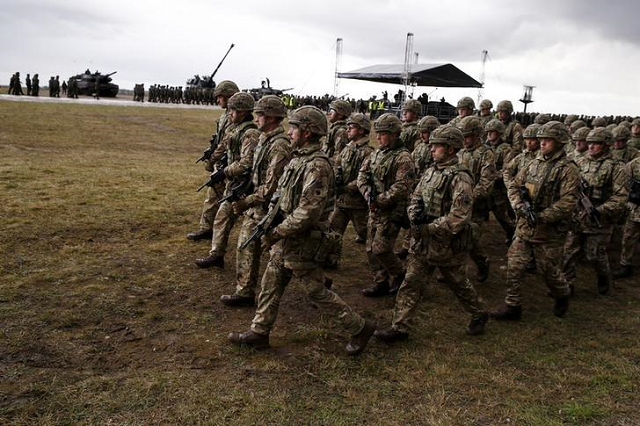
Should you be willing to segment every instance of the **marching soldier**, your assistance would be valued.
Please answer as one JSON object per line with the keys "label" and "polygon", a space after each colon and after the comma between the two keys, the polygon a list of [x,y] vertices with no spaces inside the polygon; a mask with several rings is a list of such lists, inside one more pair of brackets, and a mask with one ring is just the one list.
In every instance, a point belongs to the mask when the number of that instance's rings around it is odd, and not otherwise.
{"label": "marching soldier", "polygon": [[498,118],[505,126],[505,130],[503,134],[504,141],[510,145],[515,156],[516,155],[523,151],[523,139],[522,135],[523,131],[522,127],[518,121],[513,116],[513,106],[511,102],[507,100],[499,101],[497,108]]}
{"label": "marching soldier", "polygon": [[332,158],[341,151],[348,142],[346,119],[350,116],[352,109],[349,102],[342,100],[336,100],[330,103],[329,108],[328,118],[330,125],[327,135],[323,142],[322,149],[330,158]]}
{"label": "marching soldier", "polygon": [[292,277],[299,278],[307,289],[308,296],[315,305],[325,312],[334,316],[351,336],[346,348],[348,355],[357,355],[364,350],[375,330],[375,325],[360,316],[335,293],[325,287],[325,277],[320,264],[325,261],[317,256],[323,243],[329,215],[334,207],[335,195],[335,182],[330,160],[320,148],[320,138],[328,133],[326,115],[316,107],[304,106],[294,111],[289,120],[289,133],[294,151],[294,158],[287,166],[278,184],[279,197],[273,208],[281,212],[285,219],[262,237],[263,247],[271,247],[269,263],[263,275],[257,309],[250,329],[243,333],[231,333],[228,338],[232,344],[249,346],[258,349],[269,348],[269,335],[277,317],[281,297]]}
{"label": "marching soldier", "polygon": [[628,141],[631,137],[631,131],[622,125],[619,125],[612,130],[613,144],[611,152],[614,159],[626,164],[638,157],[639,151],[632,147],[628,146]]}
{"label": "marching soldier", "polygon": [[405,102],[402,107],[402,129],[400,138],[409,152],[413,152],[414,146],[421,138],[420,133],[417,129],[417,124],[421,114],[422,114],[422,105],[418,100],[410,99]]}
{"label": "marching soldier", "polygon": [[256,104],[254,110],[257,126],[261,133],[254,153],[251,177],[253,188],[252,192],[244,198],[236,200],[232,204],[233,210],[236,215],[244,214],[244,218],[238,239],[238,246],[236,258],[236,289],[235,294],[221,296],[220,301],[227,306],[255,306],[255,293],[262,251],[259,241],[252,241],[244,250],[240,246],[247,239],[258,222],[263,219],[267,212],[269,202],[277,188],[278,181],[285,167],[291,159],[291,151],[290,140],[283,128],[282,121],[286,114],[286,107],[281,99],[273,95],[268,95],[261,98]]}
{"label": "marching soldier", "polygon": [[628,144],[631,147],[640,150],[640,118],[635,118],[631,123],[631,130],[632,134]]}
{"label": "marching soldier", "polygon": [[508,192],[510,188],[514,188],[515,183],[515,178],[518,172],[527,166],[529,162],[530,162],[536,158],[539,152],[539,141],[537,137],[537,133],[541,126],[541,125],[535,123],[528,126],[523,132],[524,146],[525,148],[523,152],[517,155],[503,167],[503,180]]}
{"label": "marching soldier", "polygon": [[619,268],[613,272],[613,278],[616,279],[624,278],[633,276],[633,262],[634,249],[640,240],[640,156],[626,165],[626,171],[630,181],[629,195],[627,204],[628,216],[624,227],[622,241],[622,248]]}
{"label": "marching soldier", "polygon": [[[574,147],[573,151],[567,152],[567,156],[578,164],[586,156],[588,149],[588,144],[586,139],[588,135],[591,130],[587,127],[582,127],[574,132],[571,137],[573,141],[573,145]],[[568,149],[571,146],[567,145]]]}
{"label": "marching soldier", "polygon": [[433,163],[430,150],[429,141],[430,135],[436,128],[440,126],[440,123],[436,117],[432,116],[425,116],[417,123],[417,129],[420,134],[420,140],[415,145],[412,154],[416,168],[417,177],[420,177]]}
{"label": "marching soldier", "polygon": [[460,164],[456,154],[462,147],[464,138],[460,130],[448,124],[434,130],[429,141],[434,163],[423,175],[413,194],[408,208],[413,238],[410,253],[408,259],[406,276],[398,292],[391,327],[376,332],[375,337],[388,343],[407,339],[416,309],[426,289],[426,285],[437,266],[449,287],[450,287],[464,307],[472,316],[466,332],[471,335],[483,334],[488,315],[479,299],[476,291],[466,276],[465,268],[468,250],[471,244],[471,221],[473,198],[473,180],[468,170]]}
{"label": "marching soldier", "polygon": [[367,201],[370,209],[367,230],[366,248],[368,260],[373,276],[374,285],[362,291],[363,295],[370,297],[377,297],[396,293],[404,278],[404,267],[393,250],[400,228],[407,223],[406,210],[409,195],[415,180],[415,167],[412,157],[399,138],[401,131],[401,121],[393,114],[385,113],[375,121],[374,126],[379,146],[364,162],[358,174],[358,188]]}
{"label": "marching soldier", "polygon": [[505,232],[507,245],[510,245],[515,230],[510,213],[510,207],[505,184],[504,183],[502,173],[504,167],[509,163],[513,156],[511,146],[504,141],[502,136],[505,129],[501,121],[494,119],[487,123],[484,129],[487,136],[487,142],[493,148],[495,157],[496,177],[490,198],[490,204],[491,210]]}
{"label": "marching soldier", "polygon": [[522,304],[521,287],[528,264],[534,256],[554,300],[554,314],[559,317],[564,316],[569,306],[569,287],[561,272],[562,253],[571,217],[576,207],[580,179],[577,166],[565,157],[564,146],[568,142],[569,134],[565,125],[557,121],[551,121],[541,127],[537,135],[540,142],[540,154],[517,173],[512,186],[508,187],[509,199],[517,217],[515,237],[508,251],[507,276],[507,295],[503,306],[490,313],[497,320],[520,320],[522,313]]}
{"label": "marching soldier", "polygon": [[[226,163],[210,176],[213,184],[226,181],[225,196],[230,195],[233,187],[242,180],[246,180],[252,169],[254,151],[260,135],[253,120],[253,111],[255,102],[252,96],[245,92],[239,92],[230,97],[228,103],[228,113],[232,126],[225,135],[224,144],[226,151]],[[238,218],[229,199],[220,204],[213,222],[212,245],[208,257],[196,259],[195,264],[201,268],[208,268],[212,266],[224,269],[224,257],[226,253],[230,233]]]}
{"label": "marching soldier", "polygon": [[475,107],[475,103],[472,98],[468,97],[462,97],[458,102],[456,108],[458,115],[451,120],[449,124],[456,126],[458,126],[462,119],[473,114]]}
{"label": "marching soldier", "polygon": [[27,74],[26,76],[25,83],[27,91],[27,96],[29,96],[31,95],[32,85],[30,74]]}

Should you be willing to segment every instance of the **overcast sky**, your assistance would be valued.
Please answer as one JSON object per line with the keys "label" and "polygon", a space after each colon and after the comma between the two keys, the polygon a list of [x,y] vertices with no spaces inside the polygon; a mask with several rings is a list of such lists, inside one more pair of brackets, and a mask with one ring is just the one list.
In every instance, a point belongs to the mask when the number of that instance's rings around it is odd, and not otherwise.
{"label": "overcast sky", "polygon": [[[181,85],[194,74],[211,74],[232,42],[236,44],[215,79],[234,79],[242,89],[260,86],[260,81],[268,76],[274,88],[295,88],[290,93],[319,95],[333,92],[336,38],[343,38],[342,72],[374,64],[403,63],[407,31],[414,33],[414,51],[419,53],[419,63],[452,63],[479,81],[482,49],[490,53],[486,64],[484,97],[495,101],[510,99],[519,111],[523,84],[534,85],[534,102],[527,110],[566,113],[640,115],[640,25],[636,21],[640,13],[638,0],[580,1],[576,0],[500,1],[336,1],[237,1],[189,0],[178,1],[114,0],[0,0],[0,39],[5,40],[0,62],[0,80],[6,86],[12,73],[20,70],[23,84],[25,73],[38,73],[44,85],[52,74],[66,78],[88,68],[103,72],[118,71],[113,80],[123,88],[132,88],[135,83]],[[387,89],[391,95],[401,87],[351,80],[340,81],[340,94],[366,98]],[[439,89],[431,95],[455,104],[462,95],[477,99],[477,89]],[[417,87],[415,96],[436,90],[429,87]]]}

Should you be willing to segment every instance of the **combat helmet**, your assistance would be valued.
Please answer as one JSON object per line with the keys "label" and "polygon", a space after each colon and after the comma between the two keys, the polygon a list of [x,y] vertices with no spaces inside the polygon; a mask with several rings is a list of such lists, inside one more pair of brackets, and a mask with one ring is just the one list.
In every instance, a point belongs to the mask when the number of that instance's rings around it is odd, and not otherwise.
{"label": "combat helmet", "polygon": [[570,125],[570,130],[572,133],[578,130],[578,129],[587,127],[587,124],[582,120],[574,120]]}
{"label": "combat helmet", "polygon": [[640,126],[640,118],[636,118],[631,122],[631,126]]}
{"label": "combat helmet", "polygon": [[621,121],[620,124],[621,125],[627,128],[628,129],[632,128],[631,127],[631,123],[629,121],[625,120],[623,121]]}
{"label": "combat helmet", "polygon": [[371,129],[371,123],[368,117],[361,113],[353,113],[347,120],[347,125],[356,125],[364,130],[368,133]]}
{"label": "combat helmet", "polygon": [[562,144],[565,144],[569,142],[569,133],[567,127],[562,123],[558,121],[549,121],[549,122],[541,126],[537,134],[538,138],[550,138],[555,140]]}
{"label": "combat helmet", "polygon": [[550,121],[551,121],[551,116],[550,118],[549,114],[543,114],[545,113],[536,115],[535,120],[534,118],[534,123],[538,124],[543,125]]}
{"label": "combat helmet", "polygon": [[510,100],[503,100],[498,103],[497,110],[499,112],[504,111],[508,113],[509,114],[513,113],[513,106]]}
{"label": "combat helmet", "polygon": [[605,127],[607,124],[607,120],[603,117],[597,117],[592,121],[592,125],[594,128],[597,127]]}
{"label": "combat helmet", "polygon": [[385,113],[378,118],[374,123],[374,128],[377,133],[387,132],[390,133],[395,133],[400,134],[402,127],[402,123],[398,117],[391,113]]}
{"label": "combat helmet", "polygon": [[214,97],[223,96],[230,97],[239,91],[238,86],[234,82],[227,80],[223,80],[216,86],[213,93]]}
{"label": "combat helmet", "polygon": [[321,110],[314,106],[310,106],[306,105],[299,108],[294,111],[289,119],[289,124],[296,125],[303,131],[308,131],[317,135],[322,136],[326,135],[328,124],[325,114]]}
{"label": "combat helmet", "polygon": [[435,116],[428,115],[419,120],[417,124],[417,130],[422,133],[427,132],[431,132],[441,125],[438,120]]}
{"label": "combat helmet", "polygon": [[496,119],[492,119],[486,124],[484,128],[485,132],[494,131],[498,132],[501,136],[503,134],[505,130],[505,126],[504,125],[500,120]]}
{"label": "combat helmet", "polygon": [[346,118],[350,116],[352,112],[352,107],[350,103],[344,100],[338,99],[333,101],[329,104],[329,108],[334,110],[339,114]]}
{"label": "combat helmet", "polygon": [[473,116],[467,116],[460,120],[457,124],[458,129],[462,132],[463,136],[477,135],[479,136],[482,132],[482,125],[480,121],[477,117]]}
{"label": "combat helmet", "polygon": [[259,113],[265,116],[278,117],[283,118],[286,114],[286,108],[281,98],[277,96],[273,95],[266,95],[259,99],[255,105],[254,110],[255,113]]}
{"label": "combat helmet", "polygon": [[232,109],[238,111],[254,111],[255,102],[254,98],[249,94],[245,92],[239,92],[232,95],[229,99],[227,105],[228,109]]}
{"label": "combat helmet", "polygon": [[613,141],[617,141],[621,140],[628,141],[631,137],[631,130],[622,125],[619,125],[613,129],[612,132]]}
{"label": "combat helmet", "polygon": [[565,118],[564,123],[565,125],[569,126],[574,122],[579,119],[578,115],[574,114],[570,114]]}
{"label": "combat helmet", "polygon": [[462,131],[454,125],[448,124],[439,127],[432,132],[429,139],[429,144],[440,144],[447,145],[457,150],[462,149],[464,141],[464,137]]}
{"label": "combat helmet", "polygon": [[475,103],[472,98],[468,97],[462,97],[458,102],[456,108],[461,109],[459,108],[464,108],[469,109],[473,111],[475,108]]}
{"label": "combat helmet", "polygon": [[586,141],[590,143],[593,142],[603,143],[607,145],[611,145],[613,141],[613,137],[612,132],[604,128],[602,127],[591,130],[587,136]]}
{"label": "combat helmet", "polygon": [[479,105],[479,109],[489,109],[493,108],[493,104],[492,103],[489,99],[485,99],[481,101]]}
{"label": "combat helmet", "polygon": [[410,99],[405,102],[402,107],[402,111],[408,110],[409,111],[413,111],[415,114],[420,115],[422,114],[422,105],[419,101],[414,99]]}
{"label": "combat helmet", "polygon": [[537,134],[541,126],[542,125],[538,124],[535,123],[530,125],[524,130],[523,134],[523,138],[528,139],[534,139],[538,137]]}
{"label": "combat helmet", "polygon": [[591,131],[591,129],[587,127],[581,127],[574,132],[572,136],[572,140],[575,142],[580,141],[586,141],[588,135]]}

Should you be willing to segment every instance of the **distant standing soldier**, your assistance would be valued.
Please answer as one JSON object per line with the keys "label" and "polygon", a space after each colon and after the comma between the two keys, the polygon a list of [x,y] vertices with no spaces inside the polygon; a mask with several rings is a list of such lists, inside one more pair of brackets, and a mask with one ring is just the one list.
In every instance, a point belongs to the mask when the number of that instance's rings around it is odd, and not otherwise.
{"label": "distant standing soldier", "polygon": [[236,257],[236,289],[234,294],[220,296],[220,301],[227,306],[255,306],[255,294],[262,251],[259,240],[253,241],[245,248],[241,250],[240,245],[248,238],[259,221],[263,219],[267,212],[270,201],[277,188],[278,181],[291,158],[291,151],[290,140],[282,125],[282,121],[286,114],[286,107],[281,99],[273,95],[267,95],[258,100],[254,109],[258,129],[261,133],[254,154],[251,174],[252,192],[244,198],[236,200],[232,203],[234,213],[238,215],[244,214],[244,218],[238,239],[238,246]]}
{"label": "distant standing soldier", "polygon": [[582,252],[587,260],[594,267],[597,277],[597,284],[599,293],[604,295],[608,292],[612,282],[612,275],[609,263],[607,249],[613,231],[613,227],[623,214],[628,195],[628,179],[623,164],[619,161],[614,159],[610,150],[613,137],[610,131],[603,128],[599,128],[591,131],[587,137],[589,148],[588,155],[579,164],[582,181],[583,194],[588,197],[595,210],[590,212],[584,204],[579,207],[577,221],[580,226],[574,237],[578,239],[578,244],[574,244],[575,250],[566,251],[564,257],[564,271],[565,277],[572,285],[576,276],[576,260]]}
{"label": "distant standing soldier", "polygon": [[422,105],[419,101],[412,99],[405,101],[402,107],[402,130],[400,138],[409,152],[413,152],[415,144],[421,139],[420,133],[417,128],[418,121],[422,113]]}
{"label": "distant standing soldier", "polygon": [[628,146],[628,141],[631,137],[631,131],[622,125],[619,125],[612,130],[613,141],[613,146],[611,152],[614,159],[626,164],[640,155],[639,151],[632,147]]}
{"label": "distant standing soldier", "polygon": [[37,73],[33,75],[32,82],[32,88],[31,95],[36,97],[39,96],[39,77]]}
{"label": "distant standing soldier", "polygon": [[640,118],[635,118],[631,123],[631,129],[632,135],[628,143],[629,146],[636,149],[640,150]]}
{"label": "distant standing soldier", "polygon": [[[100,91],[100,87],[99,76],[97,76],[95,77],[94,88],[94,98],[97,100],[99,100]],[[97,72],[96,73],[97,75]]]}
{"label": "distant standing soldier", "polygon": [[31,95],[32,85],[30,74],[27,74],[26,77],[25,83],[27,91],[27,96],[29,96]]}
{"label": "distant standing soldier", "polygon": [[56,75],[54,82],[55,91],[54,96],[59,98],[60,96],[60,84],[59,77],[60,76]]}
{"label": "distant standing soldier", "polygon": [[522,135],[523,131],[522,127],[518,121],[513,116],[513,106],[511,102],[507,100],[499,101],[497,108],[498,118],[505,126],[505,131],[503,134],[504,141],[510,145],[515,156],[516,155],[523,151],[523,139]]}
{"label": "distant standing soldier", "polygon": [[49,83],[49,97],[55,97],[55,81],[53,76],[51,76],[48,85]]}
{"label": "distant standing soldier", "polygon": [[379,146],[364,162],[359,172],[357,183],[360,191],[369,205],[368,233],[366,243],[366,249],[368,260],[373,276],[374,285],[362,291],[363,295],[370,297],[378,297],[396,293],[405,276],[405,270],[394,250],[395,241],[402,226],[408,223],[406,212],[409,195],[415,180],[415,166],[411,155],[400,139],[402,122],[392,113],[385,113],[375,121],[374,126]]}
{"label": "distant standing soldier", "polygon": [[492,149],[481,142],[482,126],[477,116],[467,116],[459,121],[458,127],[464,135],[464,147],[457,153],[460,163],[471,172],[474,183],[474,189],[473,194],[474,198],[472,220],[477,227],[474,231],[473,244],[470,251],[470,256],[477,267],[477,281],[483,282],[488,279],[490,263],[488,255],[481,242],[482,226],[488,218],[490,210],[490,198],[496,177],[495,155]]}
{"label": "distant standing soldier", "polygon": [[271,248],[269,262],[263,275],[257,309],[250,329],[243,333],[231,333],[228,338],[232,344],[250,346],[257,349],[269,348],[269,334],[276,320],[281,297],[292,277],[300,278],[307,290],[308,296],[315,305],[338,320],[346,331],[352,336],[346,347],[348,355],[357,355],[364,350],[375,329],[375,325],[360,316],[335,293],[325,287],[325,277],[320,265],[323,260],[317,258],[318,250],[326,231],[328,218],[334,206],[335,185],[333,171],[329,158],[320,148],[320,138],[327,133],[327,122],[325,114],[316,107],[304,106],[294,111],[289,120],[289,133],[294,151],[294,158],[285,169],[284,173],[278,184],[279,200],[274,207],[279,209],[284,217],[282,222],[262,236],[263,246]]}
{"label": "distant standing soldier", "polygon": [[[230,97],[239,91],[238,86],[233,82],[228,80],[224,80],[217,85],[214,91],[217,105],[223,109],[223,112],[216,122],[216,131],[212,138],[212,146],[206,151],[209,151],[210,158],[204,160],[205,168],[210,173],[214,171],[214,167],[218,162],[226,150],[224,143],[226,132],[231,126],[227,111],[227,104]],[[224,189],[224,183],[221,182],[211,187],[207,187],[207,194],[204,203],[200,219],[198,230],[187,234],[186,238],[193,241],[197,241],[203,239],[211,239],[214,219],[218,209],[218,201],[222,196]],[[157,85],[154,91],[154,97],[157,91]],[[157,101],[155,97],[153,102]]]}
{"label": "distant standing soldier", "polygon": [[21,73],[17,72],[15,74],[15,78],[13,86],[13,94],[19,96],[23,95],[22,87],[20,79],[20,74]]}
{"label": "distant standing soldier", "polygon": [[630,187],[627,205],[628,215],[623,231],[621,257],[619,266],[613,273],[613,279],[619,279],[633,276],[633,260],[634,250],[640,241],[640,156],[630,162],[626,166],[626,173],[630,182]]}
{"label": "distant standing soldier", "polygon": [[505,185],[502,174],[503,169],[513,158],[511,146],[503,140],[504,126],[498,119],[493,119],[483,128],[487,136],[487,141],[494,151],[495,159],[496,177],[490,199],[490,208],[506,234],[506,245],[510,244],[514,234],[515,228],[511,218],[510,206]]}
{"label": "distant standing soldier", "polygon": [[561,270],[562,255],[571,217],[576,208],[580,176],[576,165],[565,157],[564,145],[568,142],[569,134],[565,125],[557,121],[551,121],[541,127],[537,134],[540,144],[540,154],[516,174],[513,185],[508,187],[509,199],[517,217],[516,234],[508,252],[507,271],[507,293],[504,305],[492,312],[491,316],[497,320],[520,320],[522,313],[522,302],[521,287],[527,267],[533,256],[555,301],[553,311],[556,316],[563,317],[568,309],[570,290]]}
{"label": "distant standing soldier", "polygon": [[473,115],[473,112],[475,108],[475,103],[472,98],[468,97],[463,97],[458,101],[456,109],[458,115],[451,120],[450,120],[449,124],[456,126],[460,123],[463,118]]}
{"label": "distant standing soldier", "polygon": [[329,108],[328,118],[330,125],[327,135],[322,145],[322,150],[331,158],[332,158],[341,151],[348,142],[346,119],[350,116],[352,109],[349,102],[342,100],[336,100],[330,103]]}
{"label": "distant standing soldier", "polygon": [[471,221],[473,198],[473,181],[469,171],[465,167],[460,165],[456,153],[463,147],[463,136],[460,130],[452,125],[448,124],[435,129],[429,141],[434,163],[424,174],[414,191],[408,209],[412,230],[413,240],[407,263],[406,277],[397,294],[391,327],[375,332],[377,339],[390,343],[408,338],[412,320],[432,274],[438,267],[445,281],[472,317],[467,329],[469,335],[482,334],[489,316],[479,299],[476,291],[468,279],[465,270],[468,250],[471,244]]}
{"label": "distant standing soldier", "polygon": [[[252,113],[254,108],[255,102],[252,96],[245,92],[239,92],[230,97],[228,103],[229,118],[234,126],[225,136],[224,142],[226,147],[227,165],[210,176],[218,176],[219,182],[226,181],[225,195],[230,195],[233,187],[238,184],[240,180],[246,179],[251,172],[255,148],[261,135],[254,122]],[[196,259],[195,263],[202,268],[208,268],[212,266],[224,269],[224,257],[227,250],[229,235],[239,216],[234,211],[231,201],[227,200],[221,203],[216,213],[213,225],[212,244],[208,257]]]}
{"label": "distant standing soldier", "polygon": [[347,119],[347,135],[349,142],[346,146],[337,156],[334,163],[334,173],[336,177],[336,184],[337,198],[335,208],[330,217],[329,223],[331,229],[343,235],[350,221],[353,226],[357,235],[355,242],[363,245],[366,241],[368,216],[369,212],[367,202],[359,191],[357,184],[358,173],[363,163],[369,156],[373,150],[369,143],[371,124],[369,119],[363,113],[354,113]]}
{"label": "distant standing soldier", "polygon": [[64,97],[65,95],[66,97],[67,93],[68,86],[66,81],[63,81],[62,84],[62,93]]}

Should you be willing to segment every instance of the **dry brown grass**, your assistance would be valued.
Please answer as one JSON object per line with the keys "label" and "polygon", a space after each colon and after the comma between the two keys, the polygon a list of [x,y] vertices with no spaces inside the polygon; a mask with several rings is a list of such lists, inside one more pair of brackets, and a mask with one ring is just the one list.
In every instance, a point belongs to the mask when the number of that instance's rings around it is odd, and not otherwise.
{"label": "dry brown grass", "polygon": [[[225,309],[215,300],[232,287],[234,254],[230,253],[225,272],[198,270],[191,261],[207,251],[207,245],[188,242],[183,235],[196,226],[203,197],[194,191],[207,175],[193,163],[207,143],[215,115],[212,111],[0,102],[0,185],[2,189],[0,251],[0,423],[7,424],[99,423],[324,424],[600,424],[639,424],[640,330],[640,280],[622,281],[609,297],[599,297],[587,269],[580,269],[582,282],[566,319],[556,319],[538,277],[527,277],[525,316],[518,324],[489,323],[486,336],[471,339],[463,334],[467,318],[448,290],[435,283],[421,310],[418,327],[411,341],[392,348],[375,342],[358,360],[343,355],[344,333],[305,300],[302,286],[293,282],[286,294],[272,339],[274,349],[259,354],[227,345],[228,331],[245,330],[253,311]],[[362,246],[352,245],[353,233],[349,228],[347,252],[351,253],[341,271],[333,273],[337,291],[359,311],[385,325],[390,319],[392,300],[365,300],[358,290],[369,283]],[[487,232],[494,268],[490,281],[477,287],[490,306],[499,303],[503,295],[505,249],[499,232]]]}

